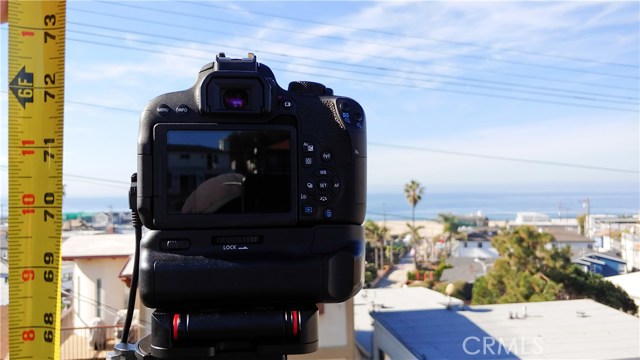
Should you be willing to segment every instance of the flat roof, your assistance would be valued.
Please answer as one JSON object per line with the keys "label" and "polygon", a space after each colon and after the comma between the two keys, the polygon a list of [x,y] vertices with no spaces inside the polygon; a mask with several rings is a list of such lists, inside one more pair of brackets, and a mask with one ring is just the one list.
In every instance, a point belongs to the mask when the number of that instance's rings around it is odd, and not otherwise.
{"label": "flat roof", "polygon": [[[439,292],[422,287],[405,287],[399,288],[362,289],[354,298],[354,324],[356,343],[360,350],[370,355],[372,344],[373,320],[370,314],[371,311],[390,311],[405,310],[430,309],[440,309],[445,308],[449,298],[445,295]],[[451,303],[457,305],[461,305],[462,301],[455,298],[451,298]]]}
{"label": "flat roof", "polygon": [[132,233],[127,233],[123,234],[105,234],[83,235],[77,235],[71,236],[62,242],[62,260],[68,260],[98,258],[129,257],[134,254],[135,248],[135,235]]}
{"label": "flat roof", "polygon": [[589,299],[575,300],[487,305],[477,305],[463,311],[440,309],[431,309],[371,312],[371,316],[419,359],[486,359],[490,358],[551,359],[628,359],[640,357],[640,319]]}

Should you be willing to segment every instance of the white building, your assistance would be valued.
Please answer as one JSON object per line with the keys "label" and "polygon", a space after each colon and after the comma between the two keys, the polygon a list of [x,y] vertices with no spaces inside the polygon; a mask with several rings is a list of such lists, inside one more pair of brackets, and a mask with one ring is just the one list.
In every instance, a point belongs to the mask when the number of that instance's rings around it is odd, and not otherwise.
{"label": "white building", "polygon": [[530,225],[543,223],[546,224],[551,222],[550,217],[546,214],[535,212],[516,212],[516,218],[514,223],[518,225]]}
{"label": "white building", "polygon": [[579,255],[593,251],[594,247],[595,241],[591,239],[579,234],[578,230],[573,228],[557,227],[540,227],[538,231],[550,233],[556,240],[549,246],[560,248],[569,247],[573,255]]}
{"label": "white building", "polygon": [[640,230],[640,226],[637,226],[633,232],[626,232],[621,234],[621,254],[622,258],[626,260],[627,267],[627,271],[640,271],[640,235],[638,230]]}
{"label": "white building", "polygon": [[319,359],[352,360],[356,355],[356,351],[354,331],[354,312],[353,299],[346,302],[334,304],[319,304],[319,320],[318,324],[319,348],[317,352],[301,355],[288,355],[288,359]]}
{"label": "white building", "polygon": [[135,242],[133,234],[103,234],[99,235],[81,235],[71,236],[62,243],[62,260],[74,262],[73,277],[73,292],[74,326],[78,327],[89,326],[92,319],[97,317],[103,319],[108,326],[115,324],[117,311],[127,307],[129,289],[120,277],[122,271],[135,249]]}
{"label": "white building", "polygon": [[480,228],[478,229],[474,229],[467,233],[465,239],[451,239],[451,251],[450,253],[452,257],[459,257],[487,259],[494,259],[499,256],[498,251],[492,247],[491,238],[498,234],[499,228]]}

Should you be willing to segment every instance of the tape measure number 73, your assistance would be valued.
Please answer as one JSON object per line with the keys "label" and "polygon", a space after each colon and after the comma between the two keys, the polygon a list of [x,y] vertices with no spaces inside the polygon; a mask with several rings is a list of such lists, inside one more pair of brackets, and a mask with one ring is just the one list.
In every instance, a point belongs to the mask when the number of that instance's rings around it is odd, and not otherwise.
{"label": "tape measure number 73", "polygon": [[9,1],[9,153],[9,220],[8,241],[9,263],[9,350],[11,359],[60,359],[59,330],[61,301],[60,292],[60,269],[62,182],[62,156],[64,88],[64,69],[66,5],[64,1]]}

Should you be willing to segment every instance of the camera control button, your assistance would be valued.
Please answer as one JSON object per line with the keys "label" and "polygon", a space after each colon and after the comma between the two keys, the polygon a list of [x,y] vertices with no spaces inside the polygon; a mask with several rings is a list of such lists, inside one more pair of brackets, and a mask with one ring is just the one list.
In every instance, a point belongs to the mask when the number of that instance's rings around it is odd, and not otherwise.
{"label": "camera control button", "polygon": [[307,193],[312,194],[315,192],[315,185],[313,180],[311,179],[309,179],[305,184],[305,188],[307,192]]}
{"label": "camera control button", "polygon": [[291,110],[293,107],[293,102],[291,100],[287,99],[283,99],[282,102],[282,107],[286,110]]}
{"label": "camera control button", "polygon": [[315,170],[313,174],[313,175],[318,177],[325,176],[329,176],[333,175],[333,172],[331,170],[324,168],[320,168],[316,170]]}
{"label": "camera control button", "polygon": [[315,210],[314,206],[312,205],[307,204],[303,205],[302,211],[303,215],[307,216],[311,216],[314,214]]}
{"label": "camera control button", "polygon": [[167,240],[163,241],[160,245],[161,249],[166,250],[185,250],[189,249],[190,245],[190,240],[186,240],[182,239],[184,240]]}
{"label": "camera control button", "polygon": [[327,219],[329,219],[333,218],[334,213],[332,208],[327,208],[323,210],[323,216]]}
{"label": "camera control button", "polygon": [[321,153],[321,159],[325,162],[330,162],[333,158],[333,156],[331,152],[327,150],[326,150]]}
{"label": "camera control button", "polygon": [[306,167],[310,167],[314,165],[315,164],[315,160],[314,157],[310,156],[305,156],[303,159],[303,166]]}
{"label": "camera control button", "polygon": [[315,150],[314,144],[312,142],[304,141],[302,145],[302,149],[303,153],[313,153]]}
{"label": "camera control button", "polygon": [[164,116],[168,115],[169,114],[171,110],[169,106],[165,104],[160,104],[156,109],[156,111],[159,115]]}
{"label": "camera control button", "polygon": [[320,192],[326,192],[329,190],[330,186],[330,185],[329,181],[325,179],[322,179],[318,181],[317,186]]}
{"label": "camera control button", "polygon": [[320,203],[327,203],[331,201],[333,199],[332,196],[325,194],[319,194],[314,197],[314,200]]}
{"label": "camera control button", "polygon": [[336,176],[332,178],[332,186],[331,190],[336,196],[340,191],[341,187],[342,187],[340,179]]}
{"label": "camera control button", "polygon": [[188,106],[184,104],[182,104],[175,108],[177,114],[183,116],[187,115],[188,114],[190,110]]}
{"label": "camera control button", "polygon": [[339,105],[339,107],[340,111],[345,112],[349,112],[351,108],[351,104],[347,101],[341,101]]}

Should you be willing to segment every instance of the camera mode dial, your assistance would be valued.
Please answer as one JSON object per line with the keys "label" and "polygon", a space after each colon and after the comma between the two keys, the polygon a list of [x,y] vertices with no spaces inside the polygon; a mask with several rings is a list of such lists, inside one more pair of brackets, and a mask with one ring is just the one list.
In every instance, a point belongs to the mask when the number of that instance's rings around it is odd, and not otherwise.
{"label": "camera mode dial", "polygon": [[304,81],[293,81],[295,82],[290,82],[288,87],[288,91],[292,92],[301,93],[305,93],[322,96],[324,95],[327,96],[333,95],[333,90],[320,83]]}

